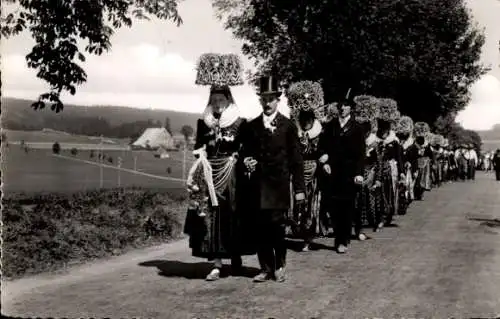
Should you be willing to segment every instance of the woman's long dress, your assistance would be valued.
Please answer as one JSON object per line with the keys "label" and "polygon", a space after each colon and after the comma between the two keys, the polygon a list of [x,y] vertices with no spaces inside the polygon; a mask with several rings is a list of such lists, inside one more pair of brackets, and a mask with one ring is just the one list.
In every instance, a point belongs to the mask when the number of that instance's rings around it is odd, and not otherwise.
{"label": "woman's long dress", "polygon": [[[310,136],[308,132],[303,132],[299,131],[301,145],[304,162],[304,177],[306,189],[305,192],[306,199],[304,203],[298,205],[292,202],[293,219],[295,226],[295,234],[308,241],[314,238],[320,231],[320,220],[319,216],[320,210],[320,194],[318,184],[318,167],[317,160],[319,155],[318,150],[319,135],[320,131],[312,136]],[[320,124],[318,122],[314,124]]]}
{"label": "woman's long dress", "polygon": [[401,146],[398,140],[394,140],[390,142],[381,142],[382,164],[382,177],[383,209],[382,211],[384,224],[389,225],[392,223],[394,216],[398,210],[398,200],[399,192],[398,188],[399,176],[399,172],[402,172]]}
{"label": "woman's long dress", "polygon": [[364,172],[364,182],[356,197],[356,211],[355,230],[358,234],[364,227],[375,227],[381,220],[381,218],[377,216],[377,206],[380,206],[381,194],[381,190],[374,187],[377,181],[381,182],[382,168],[381,164],[382,160],[379,156],[379,145],[380,141],[373,139],[371,142],[367,141],[367,145]]}
{"label": "woman's long dress", "polygon": [[429,145],[425,144],[423,145],[415,144],[417,148],[418,152],[418,165],[419,169],[416,183],[415,184],[415,195],[416,199],[422,199],[423,193],[427,191],[431,190],[432,185],[431,176],[431,163],[433,155],[432,151]]}
{"label": "woman's long dress", "polygon": [[240,134],[244,120],[239,118],[232,125],[222,128],[209,128],[203,120],[198,120],[195,149],[205,148],[206,154],[212,169],[213,182],[217,196],[218,206],[213,206],[206,188],[202,190],[206,192],[207,203],[206,208],[206,216],[201,217],[196,210],[189,210],[184,232],[190,236],[189,246],[192,250],[192,256],[211,259],[218,258],[229,258],[240,255],[255,255],[255,250],[248,235],[252,219],[244,214],[244,210],[237,209],[238,196],[240,191],[237,176],[241,176],[242,166],[236,157],[240,147]]}
{"label": "woman's long dress", "polygon": [[412,138],[411,138],[402,144],[402,156],[403,166],[404,182],[401,186],[398,214],[401,215],[405,215],[409,206],[415,197],[414,193],[415,181],[415,176],[418,169],[418,151]]}

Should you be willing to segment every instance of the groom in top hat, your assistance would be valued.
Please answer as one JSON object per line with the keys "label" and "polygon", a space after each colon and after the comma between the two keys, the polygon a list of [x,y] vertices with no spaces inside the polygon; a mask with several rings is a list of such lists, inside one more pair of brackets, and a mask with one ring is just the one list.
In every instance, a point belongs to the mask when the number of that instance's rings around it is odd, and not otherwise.
{"label": "groom in top hat", "polygon": [[328,181],[325,187],[325,196],[328,196],[334,208],[333,219],[335,238],[335,248],[338,253],[345,253],[351,237],[352,227],[355,210],[355,197],[358,189],[363,182],[364,162],[366,149],[364,133],[361,127],[351,116],[351,109],[354,103],[349,98],[349,92],[339,108],[339,117],[333,119],[325,125],[318,145],[320,156],[319,161],[328,177]]}
{"label": "groom in top hat", "polygon": [[279,83],[275,77],[260,77],[259,86],[260,102],[263,108],[263,113],[255,119],[246,124],[242,138],[242,146],[240,157],[244,160],[247,181],[243,205],[243,209],[251,209],[255,212],[257,239],[257,253],[262,272],[254,278],[254,282],[262,282],[272,279],[282,283],[285,279],[286,253],[285,228],[287,213],[290,207],[290,179],[292,183],[296,201],[305,201],[305,188],[303,170],[303,161],[297,129],[293,122],[277,111],[281,92],[278,87]]}

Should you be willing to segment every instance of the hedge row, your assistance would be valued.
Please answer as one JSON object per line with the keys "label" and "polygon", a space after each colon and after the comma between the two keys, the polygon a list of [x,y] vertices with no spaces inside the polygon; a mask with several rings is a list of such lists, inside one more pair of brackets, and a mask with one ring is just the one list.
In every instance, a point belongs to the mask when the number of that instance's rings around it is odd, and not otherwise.
{"label": "hedge row", "polygon": [[166,194],[165,190],[115,189],[113,190],[82,192],[70,195],[56,194],[43,194],[35,195],[11,194],[3,198],[2,275],[8,278],[17,278],[25,275],[55,270],[70,264],[107,256],[120,254],[129,249],[143,247],[166,241],[179,236],[182,232],[182,225],[186,210],[185,197]]}

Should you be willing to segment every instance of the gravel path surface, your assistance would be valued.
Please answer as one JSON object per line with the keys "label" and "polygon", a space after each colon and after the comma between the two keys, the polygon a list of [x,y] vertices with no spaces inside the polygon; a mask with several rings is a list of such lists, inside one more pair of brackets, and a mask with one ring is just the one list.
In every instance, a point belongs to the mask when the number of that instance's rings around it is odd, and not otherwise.
{"label": "gravel path surface", "polygon": [[496,317],[500,315],[500,224],[493,219],[500,219],[500,183],[495,181],[492,174],[488,175],[478,172],[476,181],[447,184],[427,194],[424,201],[414,203],[406,216],[397,217],[398,227],[385,229],[380,233],[368,234],[374,238],[365,242],[353,242],[347,255],[339,255],[330,250],[334,239],[318,239],[318,250],[303,253],[289,252],[288,280],[283,284],[272,282],[255,285],[250,278],[256,273],[257,261],[255,256],[244,258],[248,271],[247,276],[223,278],[216,282],[209,283],[202,280],[211,266],[202,260],[191,257],[185,240],[70,269],[67,273],[36,276],[15,281],[2,283],[2,311],[3,315],[31,317],[196,318],[448,318]]}

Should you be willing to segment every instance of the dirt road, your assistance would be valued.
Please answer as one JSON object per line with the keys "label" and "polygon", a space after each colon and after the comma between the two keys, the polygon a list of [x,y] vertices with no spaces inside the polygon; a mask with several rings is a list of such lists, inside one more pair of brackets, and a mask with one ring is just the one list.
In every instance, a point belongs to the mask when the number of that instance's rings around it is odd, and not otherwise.
{"label": "dirt road", "polygon": [[374,238],[365,242],[354,242],[347,255],[338,255],[329,249],[332,239],[318,239],[319,250],[303,253],[289,252],[288,282],[280,284],[276,283],[253,284],[249,277],[255,273],[257,265],[256,257],[247,257],[244,262],[249,267],[247,277],[229,277],[213,283],[203,281],[210,265],[201,260],[190,257],[185,240],[179,242],[132,253],[112,259],[72,269],[66,274],[33,277],[2,284],[2,313],[10,316],[39,317],[205,318],[449,318],[493,317],[500,314],[500,225],[492,220],[500,218],[500,183],[479,172],[476,181],[448,184],[427,194],[424,201],[414,203],[408,214],[397,219],[398,228],[387,228],[382,233],[370,234]]}

